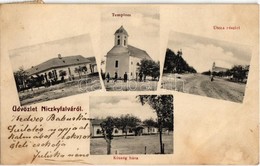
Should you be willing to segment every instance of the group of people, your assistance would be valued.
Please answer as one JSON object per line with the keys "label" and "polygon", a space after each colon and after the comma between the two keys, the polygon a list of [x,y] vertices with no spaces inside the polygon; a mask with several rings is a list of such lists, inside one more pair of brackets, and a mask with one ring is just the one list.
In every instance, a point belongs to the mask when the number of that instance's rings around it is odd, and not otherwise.
{"label": "group of people", "polygon": [[[114,77],[111,78],[110,73],[107,73],[105,77],[105,78],[107,82],[108,84],[111,79],[114,80],[114,83],[117,82],[118,78],[118,74],[119,73],[115,72]],[[136,73],[136,81],[140,80],[139,81],[141,82],[146,80],[146,76],[141,72],[140,73]],[[126,82],[128,81],[128,75],[126,71],[123,76],[123,81]]]}
{"label": "group of people", "polygon": [[[116,71],[113,79],[115,83],[116,81],[117,83],[118,77],[118,75]],[[109,82],[111,78],[109,73],[107,73],[106,78],[107,82]],[[125,71],[124,78],[124,82],[127,82],[128,78],[126,77],[128,77],[126,72]]]}

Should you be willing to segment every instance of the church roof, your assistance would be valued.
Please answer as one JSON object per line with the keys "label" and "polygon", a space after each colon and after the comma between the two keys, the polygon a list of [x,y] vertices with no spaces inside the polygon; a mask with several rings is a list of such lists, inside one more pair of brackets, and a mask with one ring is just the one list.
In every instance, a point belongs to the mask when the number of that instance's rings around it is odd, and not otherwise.
{"label": "church roof", "polygon": [[146,51],[143,50],[133,46],[129,45],[128,44],[128,48],[130,52],[130,56],[136,57],[142,59],[151,59],[149,60],[153,59],[148,55]]}
{"label": "church roof", "polygon": [[30,75],[31,75],[46,71],[50,69],[52,69],[62,67],[76,65],[87,63],[90,63],[90,60],[80,55],[77,55],[73,56],[61,57],[53,58],[31,68],[26,70],[26,72]]}
{"label": "church roof", "polygon": [[115,34],[120,33],[122,33],[128,36],[128,33],[127,32],[123,27],[122,25],[120,28],[116,30]]}
{"label": "church roof", "polygon": [[112,54],[120,54],[125,55],[123,54],[138,58],[143,59],[147,59],[152,60],[152,58],[148,55],[146,51],[143,50],[133,46],[129,45],[127,47],[119,46],[115,46],[107,53],[107,57],[108,56]]}
{"label": "church roof", "polygon": [[215,66],[213,69],[213,71],[218,72],[224,71],[222,72],[224,72],[228,70],[227,68],[219,67]]}

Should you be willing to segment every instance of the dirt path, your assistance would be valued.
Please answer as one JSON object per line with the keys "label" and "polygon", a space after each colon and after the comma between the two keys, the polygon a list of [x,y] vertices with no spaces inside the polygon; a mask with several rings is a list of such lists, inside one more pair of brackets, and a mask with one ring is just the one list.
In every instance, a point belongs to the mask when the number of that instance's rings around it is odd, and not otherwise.
{"label": "dirt path", "polygon": [[[213,82],[210,81],[210,77],[208,76],[203,75],[199,74],[186,74],[188,75],[183,75],[182,74],[181,79],[185,81],[184,88],[184,91],[182,90],[183,92],[193,94],[205,96],[220,99],[227,100],[235,102],[242,102],[243,100],[245,88],[245,84],[230,82],[221,78],[215,78]],[[179,84],[178,87],[180,86]],[[183,88],[179,88],[182,89],[183,89]]]}

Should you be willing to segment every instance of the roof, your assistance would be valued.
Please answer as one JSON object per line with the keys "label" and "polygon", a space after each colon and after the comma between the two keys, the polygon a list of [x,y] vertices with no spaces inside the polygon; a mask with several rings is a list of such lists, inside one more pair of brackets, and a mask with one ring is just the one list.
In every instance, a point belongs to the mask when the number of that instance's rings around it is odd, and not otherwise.
{"label": "roof", "polygon": [[147,53],[147,52],[143,50],[133,46],[129,45],[128,44],[128,48],[131,54],[129,55],[135,57],[142,59],[152,59]]}
{"label": "roof", "polygon": [[124,34],[128,36],[128,33],[127,32],[123,27],[122,25],[120,28],[116,30],[115,34],[120,33]]}
{"label": "roof", "polygon": [[99,125],[105,120],[101,119],[93,119],[92,121],[91,119],[91,124],[94,125]]}
{"label": "roof", "polygon": [[152,58],[148,55],[146,51],[143,50],[133,46],[129,45],[126,47],[120,46],[116,45],[118,46],[114,46],[107,54],[107,56],[115,54],[125,55],[123,54],[138,58],[143,59],[147,59],[152,60]]}
{"label": "roof", "polygon": [[87,57],[86,59],[87,59],[92,63],[96,64],[96,60],[95,56],[91,57]]}
{"label": "roof", "polygon": [[31,75],[46,71],[50,69],[52,69],[62,67],[74,65],[77,65],[86,63],[90,63],[90,60],[80,55],[77,55],[73,56],[61,57],[53,58],[31,68],[26,70],[26,73],[27,71],[29,75]]}
{"label": "roof", "polygon": [[215,66],[213,69],[213,71],[218,72],[224,71],[222,72],[229,70],[227,68],[219,67]]}

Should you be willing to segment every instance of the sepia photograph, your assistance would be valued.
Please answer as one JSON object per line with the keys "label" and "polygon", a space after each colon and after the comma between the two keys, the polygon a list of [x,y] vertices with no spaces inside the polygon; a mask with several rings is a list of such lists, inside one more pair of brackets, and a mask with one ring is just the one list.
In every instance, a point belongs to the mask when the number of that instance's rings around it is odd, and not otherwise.
{"label": "sepia photograph", "polygon": [[160,75],[159,48],[159,31],[160,21],[159,8],[153,6],[147,7],[139,6],[135,8],[131,7],[119,7],[104,7],[102,11],[101,22],[102,26],[101,39],[102,46],[101,69],[101,73],[104,84],[107,91],[153,91],[157,89],[157,85]]}
{"label": "sepia photograph", "polygon": [[129,95],[127,96],[92,96],[90,99],[90,130],[91,134],[90,145],[90,155],[105,155],[128,154],[173,154],[174,109],[173,102],[173,95]]}
{"label": "sepia photograph", "polygon": [[26,47],[15,49],[9,51],[13,70],[13,74],[21,105],[27,105],[51,100],[73,95],[97,90],[101,89],[100,79],[95,57],[92,48],[91,40],[89,33],[84,35],[76,36],[72,37],[48,42]]}
{"label": "sepia photograph", "polygon": [[182,33],[172,31],[169,37],[168,46],[166,51],[161,86],[164,89],[173,90],[181,92],[209,97],[224,100],[240,103],[242,103],[245,94],[246,86],[250,68],[251,50],[249,46],[218,40]]}

